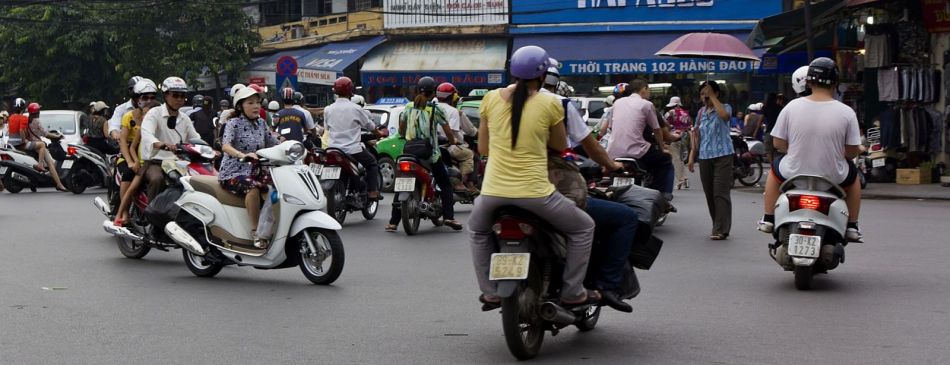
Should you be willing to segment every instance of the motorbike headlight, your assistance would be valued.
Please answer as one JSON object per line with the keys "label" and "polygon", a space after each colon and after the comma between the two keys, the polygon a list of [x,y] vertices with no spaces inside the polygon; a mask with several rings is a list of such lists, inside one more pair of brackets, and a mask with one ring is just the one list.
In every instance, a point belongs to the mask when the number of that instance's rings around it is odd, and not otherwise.
{"label": "motorbike headlight", "polygon": [[306,151],[302,143],[296,142],[287,149],[286,153],[288,158],[292,161],[298,161],[302,159],[306,155]]}

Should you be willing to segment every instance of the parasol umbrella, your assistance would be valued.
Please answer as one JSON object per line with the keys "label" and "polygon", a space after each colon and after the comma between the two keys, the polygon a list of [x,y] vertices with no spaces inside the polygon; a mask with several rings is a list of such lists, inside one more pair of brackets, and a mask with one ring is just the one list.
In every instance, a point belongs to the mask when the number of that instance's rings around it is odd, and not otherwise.
{"label": "parasol umbrella", "polygon": [[759,57],[755,55],[751,49],[738,39],[730,35],[715,33],[689,33],[678,38],[654,54],[660,56],[666,56],[684,58],[698,58],[760,61]]}

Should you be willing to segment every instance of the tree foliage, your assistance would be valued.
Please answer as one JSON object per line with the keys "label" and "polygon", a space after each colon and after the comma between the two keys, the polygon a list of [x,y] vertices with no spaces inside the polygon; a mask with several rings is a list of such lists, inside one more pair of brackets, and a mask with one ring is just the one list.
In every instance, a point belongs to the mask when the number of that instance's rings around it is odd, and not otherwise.
{"label": "tree foliage", "polygon": [[[100,100],[117,100],[125,94],[126,80],[133,75],[148,77],[159,83],[167,76],[181,76],[194,86],[202,74],[211,75],[221,72],[234,77],[248,62],[251,50],[261,42],[249,18],[235,0],[211,1],[163,0],[135,1],[71,0],[21,6],[0,6],[0,85],[17,86],[19,96],[51,106]],[[203,85],[211,87],[225,85]]]}

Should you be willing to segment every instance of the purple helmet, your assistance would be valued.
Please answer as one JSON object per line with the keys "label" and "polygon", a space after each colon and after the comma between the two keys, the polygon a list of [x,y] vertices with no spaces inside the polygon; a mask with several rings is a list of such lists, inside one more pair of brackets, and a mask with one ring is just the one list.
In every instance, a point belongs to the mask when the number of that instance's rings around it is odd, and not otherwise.
{"label": "purple helmet", "polygon": [[510,67],[511,75],[516,78],[525,80],[536,79],[544,75],[551,65],[550,58],[545,50],[540,47],[531,45],[518,48],[512,55],[510,61]]}

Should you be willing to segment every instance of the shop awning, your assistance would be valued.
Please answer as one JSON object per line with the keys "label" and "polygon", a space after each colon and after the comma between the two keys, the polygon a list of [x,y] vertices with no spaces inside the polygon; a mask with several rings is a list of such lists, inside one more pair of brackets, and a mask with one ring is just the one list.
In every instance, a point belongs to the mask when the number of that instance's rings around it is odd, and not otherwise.
{"label": "shop awning", "polygon": [[[737,72],[752,72],[756,69],[752,61],[720,61],[700,59],[681,59],[656,56],[653,54],[683,34],[681,33],[620,33],[595,35],[585,34],[571,34],[524,36],[517,36],[514,40],[514,49],[529,45],[536,45],[545,49],[550,55],[561,63],[560,69],[561,75],[634,74],[718,72],[724,73]],[[741,39],[745,39],[747,32],[727,33]]]}
{"label": "shop awning", "polygon": [[291,56],[298,60],[302,57],[314,52],[317,48],[307,48],[301,49],[284,51],[261,57],[255,59],[245,67],[242,73],[243,82],[247,83],[253,81],[258,82],[262,82],[267,85],[276,85],[276,66],[277,60],[284,56]]}
{"label": "shop awning", "polygon": [[[768,48],[774,46],[790,35],[804,33],[804,7],[763,18],[755,27],[745,43],[751,48]],[[826,0],[811,5],[812,26],[817,27],[832,21],[835,13],[847,5],[847,1],[839,0]]]}
{"label": "shop awning", "polygon": [[369,39],[328,44],[298,59],[298,77],[301,82],[318,84],[331,85],[339,74],[374,48],[385,41],[385,37],[378,36]]}
{"label": "shop awning", "polygon": [[361,70],[363,86],[393,86],[414,84],[421,77],[430,76],[441,82],[451,82],[457,86],[502,86],[506,81],[507,42],[503,39],[473,39],[469,40],[431,40],[388,42],[374,49],[364,63]]}

